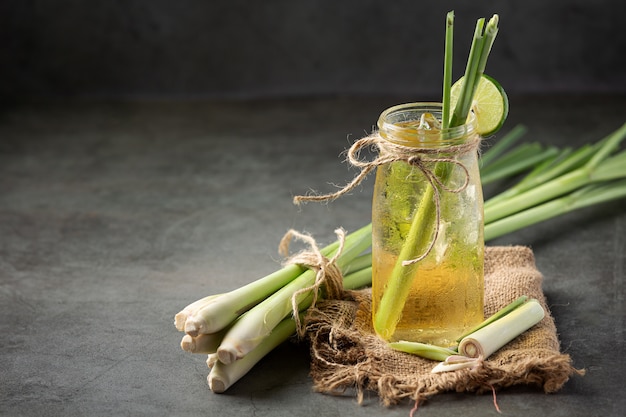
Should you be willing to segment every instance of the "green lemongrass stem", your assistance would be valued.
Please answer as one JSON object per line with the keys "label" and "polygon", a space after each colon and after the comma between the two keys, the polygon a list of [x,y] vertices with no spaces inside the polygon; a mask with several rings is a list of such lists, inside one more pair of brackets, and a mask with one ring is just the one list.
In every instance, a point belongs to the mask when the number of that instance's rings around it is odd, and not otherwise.
{"label": "green lemongrass stem", "polygon": [[528,296],[524,295],[519,297],[509,304],[501,309],[467,332],[457,339],[457,342],[459,342],[465,337],[466,337],[480,329],[503,317],[523,304],[528,301]]}
{"label": "green lemongrass stem", "polygon": [[461,340],[458,349],[459,354],[471,358],[481,357],[485,359],[502,347],[541,321],[545,315],[545,311],[538,301],[534,299],[530,299],[525,303],[512,311],[500,319],[484,327]]}
{"label": "green lemongrass stem", "polygon": [[404,341],[400,341],[396,342],[392,342],[388,344],[389,347],[395,350],[416,355],[428,359],[442,361],[452,355],[458,355],[457,351],[453,349],[418,342]]}
{"label": "green lemongrass stem", "polygon": [[527,130],[525,126],[520,124],[516,126],[508,132],[494,144],[484,151],[481,155],[481,168],[485,168],[487,167],[501,156],[505,151],[526,134]]}
{"label": "green lemongrass stem", "polygon": [[478,70],[478,64],[480,60],[479,56],[482,51],[484,42],[483,31],[485,18],[482,18],[477,21],[468,59],[466,66],[465,76],[460,96],[457,102],[451,117],[450,126],[459,126],[464,124],[471,107],[473,100],[475,87],[474,82],[475,78],[474,75]]}
{"label": "green lemongrass stem", "polygon": [[[554,147],[550,147],[540,151],[528,157],[517,160],[507,165],[499,166],[495,169],[487,170],[481,176],[481,180],[485,185],[500,179],[507,178],[525,171],[534,166],[541,163],[546,160],[555,156],[559,153],[559,149]],[[493,167],[495,168],[495,163]]]}
{"label": "green lemongrass stem", "polygon": [[[401,249],[396,263],[388,280],[386,290],[381,297],[377,311],[373,315],[373,322],[374,328],[379,335],[386,339],[391,337],[400,318],[407,298],[409,294],[413,277],[417,264],[405,264],[406,261],[417,258],[419,254],[424,252],[428,246],[436,220],[435,204],[433,198],[436,191],[434,184],[427,184],[412,220],[407,237]],[[498,15],[493,15],[483,36],[484,19],[478,19],[476,26],[465,75],[465,82],[450,122],[450,127],[457,127],[466,123],[478,80],[482,76],[491,47],[497,31]],[[443,184],[447,184],[452,168],[448,164],[439,162],[435,164],[434,173]],[[468,102],[467,107],[462,103]]]}
{"label": "green lemongrass stem", "polygon": [[624,198],[626,198],[626,179],[605,182],[603,183],[588,185],[567,195],[561,197],[508,216],[493,222],[486,223],[484,229],[484,237],[485,241],[493,239],[573,211],[586,207]]}
{"label": "green lemongrass stem", "polygon": [[270,352],[288,339],[295,333],[296,327],[295,321],[290,317],[279,322],[267,336],[263,338],[257,346],[243,357],[231,363],[224,363],[219,360],[212,362],[211,370],[207,378],[208,385],[214,393],[223,393],[248,372],[264,357]]}
{"label": "green lemongrass stem", "polygon": [[[243,313],[259,303],[298,277],[306,271],[305,267],[295,264],[290,264],[262,278],[232,291],[213,298],[192,313],[187,315],[185,319],[184,331],[192,336],[215,333],[225,328]],[[336,241],[321,250],[323,255],[327,256],[339,247],[340,242]],[[177,317],[174,321],[178,323],[181,319]]]}
{"label": "green lemongrass stem", "polygon": [[[300,308],[305,308],[301,302],[311,295],[312,291],[302,292],[300,291],[315,285],[316,271],[312,270],[307,270],[298,277],[245,313],[226,334],[218,350],[220,361],[227,364],[243,357],[251,351],[269,335],[274,327],[286,317],[292,314],[292,299],[296,293],[301,292],[296,300]],[[351,261],[371,246],[371,224],[370,224],[350,234],[346,237],[343,251],[336,261],[336,265],[341,269],[345,268]]]}
{"label": "green lemongrass stem", "polygon": [[444,47],[444,69],[443,84],[442,107],[442,125],[443,129],[447,129],[449,127],[450,119],[450,100],[452,80],[453,56],[453,42],[454,20],[454,11],[449,11],[446,17],[445,46]]}
{"label": "green lemongrass stem", "polygon": [[523,178],[516,184],[506,190],[491,198],[485,204],[488,206],[495,204],[498,200],[503,200],[522,193],[538,186],[562,175],[570,171],[580,167],[589,161],[598,148],[589,144],[587,144],[573,152],[568,148],[564,149],[557,159],[551,164],[545,166],[541,164]]}
{"label": "green lemongrass stem", "polygon": [[455,127],[465,124],[473,102],[474,96],[478,83],[484,72],[489,54],[498,31],[498,25],[499,19],[498,15],[494,15],[489,21],[483,31],[485,19],[481,18],[477,22],[466,68],[464,82],[462,90],[452,115],[450,126]]}
{"label": "green lemongrass stem", "polygon": [[484,212],[485,223],[490,223],[531,207],[554,199],[584,186],[595,182],[626,177],[626,163],[624,163],[626,151],[607,159],[610,153],[614,151],[626,135],[626,124],[625,124],[610,136],[608,140],[604,141],[603,145],[585,165],[526,191],[506,199],[497,201],[492,204],[486,204]]}

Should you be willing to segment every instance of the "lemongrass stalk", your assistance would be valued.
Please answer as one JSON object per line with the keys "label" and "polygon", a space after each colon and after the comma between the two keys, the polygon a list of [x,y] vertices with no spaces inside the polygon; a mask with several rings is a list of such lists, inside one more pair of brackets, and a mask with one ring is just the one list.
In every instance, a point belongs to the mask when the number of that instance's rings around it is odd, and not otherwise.
{"label": "lemongrass stalk", "polygon": [[213,300],[222,295],[223,294],[214,294],[200,299],[188,305],[175,315],[175,327],[180,331],[184,331],[185,323],[188,317],[193,315],[199,310]]}
{"label": "lemongrass stalk", "polygon": [[[235,323],[225,336],[218,350],[220,361],[227,364],[243,357],[257,347],[272,331],[275,326],[292,313],[292,299],[296,293],[303,289],[311,287],[315,283],[316,271],[308,270],[295,279],[251,309]],[[336,261],[337,266],[341,269],[348,265],[351,261],[371,246],[371,224],[348,235],[345,240],[343,251]],[[296,302],[302,307],[300,303],[309,296],[311,296],[311,290],[298,295]]]}
{"label": "lemongrass stalk", "polygon": [[577,168],[579,168],[590,160],[593,155],[600,148],[587,144],[572,152],[567,148],[563,150],[561,155],[551,164],[546,166],[539,165],[531,172],[523,178],[516,184],[485,202],[485,206],[489,207],[498,201],[503,200],[522,193],[538,186],[562,175]]}
{"label": "lemongrass stalk", "polygon": [[471,358],[481,357],[485,359],[502,347],[541,321],[545,315],[545,311],[538,301],[534,299],[530,299],[526,303],[510,312],[510,313],[475,332],[461,340],[458,349],[459,354]]}
{"label": "lemongrass stalk", "polygon": [[526,191],[506,199],[497,201],[492,204],[486,204],[484,212],[485,223],[490,223],[531,207],[559,197],[591,183],[601,181],[626,177],[626,166],[624,153],[608,158],[611,152],[615,150],[626,135],[626,123],[622,127],[609,136],[608,140],[604,141],[602,146],[585,165]]}
{"label": "lemongrass stalk", "polygon": [[[427,248],[432,231],[435,226],[436,213],[433,197],[435,191],[433,184],[428,184],[425,188],[418,206],[412,219],[406,239],[399,253],[398,259],[389,277],[386,289],[381,297],[377,311],[373,315],[373,324],[376,331],[382,338],[389,338],[394,332],[409,294],[416,264],[404,265],[404,261],[414,259]],[[484,19],[478,19],[476,26],[465,75],[465,82],[450,122],[450,127],[456,127],[466,123],[471,103],[473,99],[478,80],[482,76],[491,47],[497,31],[498,16],[494,15],[487,25],[487,28],[483,34]],[[448,164],[439,162],[434,166],[434,173],[443,184],[447,183],[452,168]],[[467,107],[463,102],[468,102]]]}
{"label": "lemongrass stalk", "polygon": [[[215,333],[225,328],[244,312],[256,305],[304,273],[307,268],[296,264],[290,264],[258,280],[209,300],[201,307],[185,318],[184,331],[192,336]],[[336,250],[340,244],[336,241],[320,251],[326,256]]]}
{"label": "lemongrass stalk", "polygon": [[392,349],[416,355],[428,359],[442,361],[451,355],[455,355],[459,352],[453,349],[418,342],[406,341],[390,342],[388,345]]}
{"label": "lemongrass stalk", "polygon": [[465,75],[460,97],[457,102],[450,121],[450,126],[459,126],[465,123],[471,107],[474,95],[475,86],[474,82],[480,59],[479,57],[482,51],[484,43],[483,31],[485,19],[483,18],[477,20],[474,34],[466,67]]}
{"label": "lemongrass stalk", "polygon": [[262,339],[257,346],[243,357],[231,363],[225,364],[219,360],[213,362],[207,381],[210,388],[214,393],[223,393],[248,372],[264,357],[275,348],[287,340],[294,334],[296,328],[293,318],[287,318],[278,323],[268,335]]}
{"label": "lemongrass stalk", "polygon": [[500,157],[505,151],[522,137],[527,132],[527,128],[522,124],[517,125],[503,136],[494,144],[482,153],[480,158],[481,164],[481,168],[485,168]]}
{"label": "lemongrass stalk", "polygon": [[448,129],[450,122],[450,108],[451,104],[450,101],[452,80],[453,46],[454,16],[454,11],[449,11],[446,17],[446,26],[444,52],[444,69],[443,84],[442,107],[442,121],[441,121],[443,129]]}
{"label": "lemongrass stalk", "polygon": [[224,336],[224,332],[217,332],[219,333],[207,334],[200,334],[194,338],[188,334],[183,335],[181,342],[181,349],[190,353],[200,353],[207,354],[216,352]]}
{"label": "lemongrass stalk", "polygon": [[576,210],[586,207],[623,198],[626,198],[626,179],[622,179],[603,183],[589,185],[567,195],[528,209],[522,211],[490,223],[486,223],[484,229],[484,237],[485,241],[491,240],[504,235]]}
{"label": "lemongrass stalk", "polygon": [[451,127],[461,126],[466,123],[467,117],[471,108],[475,92],[479,81],[486,67],[487,60],[498,30],[499,15],[494,15],[489,21],[485,27],[485,18],[478,19],[467,63],[462,91],[454,110],[450,124]]}
{"label": "lemongrass stalk", "polygon": [[503,317],[519,307],[528,301],[528,296],[523,295],[519,297],[509,304],[492,315],[457,339],[457,343],[458,342],[469,335]]}
{"label": "lemongrass stalk", "polygon": [[515,161],[505,165],[495,166],[490,167],[493,168],[481,174],[481,181],[485,184],[487,184],[500,179],[509,177],[522,172],[544,161],[557,155],[559,152],[558,148],[554,147],[550,147],[539,152],[524,158]]}

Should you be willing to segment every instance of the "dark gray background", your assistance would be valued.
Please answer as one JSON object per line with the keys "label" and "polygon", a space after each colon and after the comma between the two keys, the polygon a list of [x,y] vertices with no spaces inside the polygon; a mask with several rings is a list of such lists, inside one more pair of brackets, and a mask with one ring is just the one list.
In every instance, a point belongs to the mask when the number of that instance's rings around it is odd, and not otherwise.
{"label": "dark gray background", "polygon": [[[502,26],[487,71],[503,83],[511,98],[511,110],[503,131],[486,140],[490,145],[519,122],[528,125],[526,140],[564,148],[598,141],[626,121],[625,13],[623,0],[362,1],[116,0],[0,0],[0,134],[0,416],[139,416],[374,417],[407,417],[413,404],[408,400],[389,410],[370,392],[361,408],[352,395],[330,396],[313,393],[307,343],[287,343],[275,350],[223,396],[208,391],[205,357],[182,353],[172,317],[188,303],[206,295],[228,291],[276,270],[282,261],[275,248],[288,228],[312,233],[319,243],[329,243],[337,226],[352,232],[370,220],[372,177],[350,195],[331,203],[293,207],[292,196],[312,190],[331,191],[353,178],[355,170],[342,163],[342,153],[352,141],[368,133],[381,111],[404,100],[425,100],[440,97],[445,12],[456,9],[456,76],[462,72],[476,18],[499,12]],[[505,416],[584,417],[624,416],[626,223],[624,199],[574,212],[498,239],[490,244],[531,246],[544,279],[544,290],[558,330],[562,348],[587,375],[573,378],[556,395],[546,395],[531,386],[498,391],[498,402]],[[498,416],[490,394],[450,393],[432,398],[420,407],[418,416]]]}
{"label": "dark gray background", "polygon": [[502,82],[509,94],[626,92],[626,32],[624,28],[625,2],[621,0],[430,1],[418,0],[301,1],[183,0],[3,0],[0,4],[0,34],[2,41],[0,91],[7,100],[46,97],[109,97],[244,98],[337,95],[406,95],[423,97],[438,96],[441,82],[445,12],[456,10],[455,77],[462,73],[476,18],[501,14],[501,28],[487,72]]}

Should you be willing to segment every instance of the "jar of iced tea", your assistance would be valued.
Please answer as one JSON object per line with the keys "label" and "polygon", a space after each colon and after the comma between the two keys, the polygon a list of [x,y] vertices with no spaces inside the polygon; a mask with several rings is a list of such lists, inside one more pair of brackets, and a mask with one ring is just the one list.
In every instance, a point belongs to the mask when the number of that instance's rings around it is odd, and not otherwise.
{"label": "jar of iced tea", "polygon": [[389,341],[408,340],[444,346],[453,345],[460,335],[483,320],[484,281],[483,276],[484,245],[483,230],[483,201],[478,162],[479,135],[475,131],[475,120],[472,114],[464,125],[451,128],[441,128],[442,107],[437,103],[411,103],[392,107],[384,111],[378,121],[379,153],[389,161],[377,167],[372,210],[372,311],[374,327],[379,336]]}

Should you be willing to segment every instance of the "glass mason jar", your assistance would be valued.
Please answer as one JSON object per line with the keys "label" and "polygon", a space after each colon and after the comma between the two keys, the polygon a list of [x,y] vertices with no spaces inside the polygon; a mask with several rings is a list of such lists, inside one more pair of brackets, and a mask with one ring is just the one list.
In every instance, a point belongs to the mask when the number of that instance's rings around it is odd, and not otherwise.
{"label": "glass mason jar", "polygon": [[377,167],[372,210],[372,311],[374,328],[380,337],[389,341],[408,340],[450,347],[468,329],[483,321],[484,285],[483,272],[484,250],[483,223],[483,200],[478,163],[478,150],[479,136],[475,131],[475,121],[472,115],[464,126],[442,129],[438,126],[442,111],[440,103],[411,103],[391,107],[382,113],[378,122],[379,134],[382,140],[379,146],[381,155],[391,155],[393,161]]}

